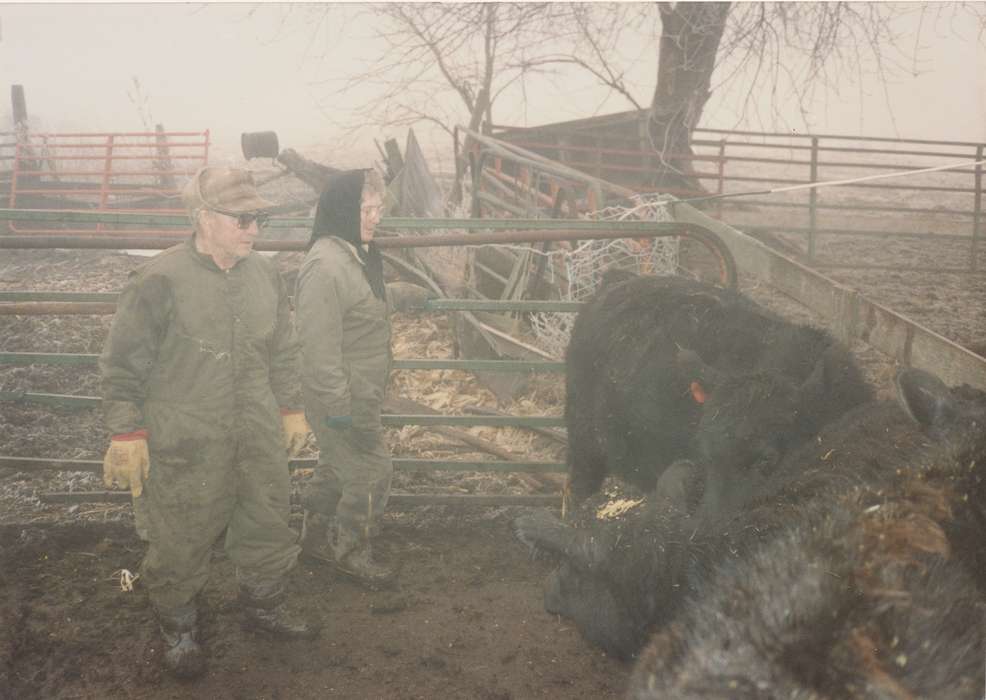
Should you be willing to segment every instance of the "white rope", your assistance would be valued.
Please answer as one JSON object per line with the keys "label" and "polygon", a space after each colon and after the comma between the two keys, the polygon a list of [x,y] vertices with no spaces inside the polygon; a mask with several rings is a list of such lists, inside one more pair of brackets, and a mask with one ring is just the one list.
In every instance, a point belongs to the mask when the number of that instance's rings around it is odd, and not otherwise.
{"label": "white rope", "polygon": [[986,164],[986,159],[975,161],[966,161],[914,170],[897,171],[890,173],[876,174],[841,180],[823,181],[798,184],[778,188],[718,194],[682,199],[675,201],[687,203],[699,201],[705,201],[744,196],[771,194],[806,189],[845,185],[868,181],[928,173],[948,170],[965,167],[972,167]]}
{"label": "white rope", "polygon": [[977,161],[969,161],[915,170],[899,171],[888,173],[864,176],[857,178],[801,184],[769,190],[769,192],[773,193],[829,186],[835,186],[873,180],[920,174],[946,170],[969,166],[976,166],[986,163],[986,159]]}

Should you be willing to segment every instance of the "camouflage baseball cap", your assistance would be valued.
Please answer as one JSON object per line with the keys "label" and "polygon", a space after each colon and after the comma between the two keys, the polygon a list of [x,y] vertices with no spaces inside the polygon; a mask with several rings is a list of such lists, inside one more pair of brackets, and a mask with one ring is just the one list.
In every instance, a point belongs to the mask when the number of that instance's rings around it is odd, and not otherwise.
{"label": "camouflage baseball cap", "polygon": [[276,205],[258,195],[252,172],[247,170],[225,167],[207,167],[201,168],[188,182],[182,190],[182,200],[187,210],[191,212],[202,208],[226,214],[235,215],[256,212],[272,208]]}

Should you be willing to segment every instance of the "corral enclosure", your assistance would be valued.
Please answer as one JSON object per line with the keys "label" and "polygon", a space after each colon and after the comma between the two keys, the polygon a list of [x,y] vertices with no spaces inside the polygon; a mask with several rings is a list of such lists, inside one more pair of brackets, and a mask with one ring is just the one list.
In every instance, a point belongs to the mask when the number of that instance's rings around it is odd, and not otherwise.
{"label": "corral enclosure", "polygon": [[[326,620],[326,634],[314,644],[275,644],[239,630],[231,565],[216,549],[212,578],[205,592],[203,633],[210,663],[209,676],[196,687],[182,686],[160,672],[157,632],[139,582],[135,594],[120,591],[117,571],[136,569],[142,552],[127,504],[42,504],[39,492],[99,489],[96,475],[76,472],[30,472],[14,468],[0,474],[0,696],[18,697],[359,697],[428,698],[621,697],[629,668],[605,656],[581,638],[572,625],[542,611],[540,585],[552,562],[533,560],[511,534],[510,522],[518,507],[474,508],[431,506],[388,513],[382,538],[384,553],[403,562],[400,591],[369,594],[317,567],[301,566],[290,588],[299,607]],[[847,253],[851,260],[898,268],[880,271],[827,270],[828,274],[972,349],[986,342],[986,282],[982,273],[906,272],[899,268],[924,265],[925,256],[941,264],[942,244],[890,246],[864,236],[851,248],[851,238],[832,237],[833,254]],[[0,455],[98,460],[108,440],[97,411],[1,403]],[[0,262],[0,290],[116,292],[139,259],[118,252],[12,251]],[[564,396],[557,376],[541,375],[513,402],[500,402],[470,374],[449,370],[394,372],[391,391],[447,414],[485,407],[513,414],[561,415]],[[109,316],[22,316],[0,315],[4,352],[98,353],[109,325]],[[458,494],[555,494],[559,482],[523,474],[398,473],[395,491]],[[0,367],[1,390],[97,396],[98,380],[93,367],[28,365]],[[396,317],[396,357],[451,357],[452,339],[447,315],[416,313]],[[394,457],[477,458],[475,453],[423,428],[407,426],[389,432]],[[527,460],[559,460],[563,453],[557,441],[517,428],[474,428],[470,431]],[[783,296],[752,275],[741,274],[742,290],[792,320],[825,325],[828,320]],[[860,342],[853,349],[878,392],[887,395],[895,362]],[[778,222],[779,227],[801,225],[769,208],[738,204],[722,213],[726,221]],[[914,231],[938,230],[934,213],[922,222],[912,216]],[[298,264],[297,254],[279,254],[278,262],[286,273]],[[781,239],[796,247],[803,238],[780,230]],[[896,207],[878,196],[867,204]],[[308,476],[302,469],[295,476],[296,485]]]}
{"label": "corral enclosure", "polygon": [[[699,128],[692,139],[693,154],[685,156],[703,190],[679,190],[674,193],[683,198],[723,194],[753,193],[696,203],[709,215],[757,238],[850,287],[983,356],[986,351],[986,262],[983,258],[983,165],[984,143],[734,131]],[[606,180],[644,193],[654,186],[648,179],[659,159],[649,144],[646,111],[633,111],[531,128],[498,127],[492,132],[499,138]],[[804,188],[808,183],[835,182],[859,178],[877,178],[832,187]],[[948,170],[913,172],[958,165]],[[794,191],[764,192],[802,186]]]}

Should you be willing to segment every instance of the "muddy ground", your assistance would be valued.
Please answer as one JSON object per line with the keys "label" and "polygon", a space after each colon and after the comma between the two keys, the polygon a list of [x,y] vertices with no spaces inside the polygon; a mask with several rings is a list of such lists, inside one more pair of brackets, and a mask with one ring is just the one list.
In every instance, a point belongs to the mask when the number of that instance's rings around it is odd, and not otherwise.
{"label": "muddy ground", "polygon": [[212,576],[201,601],[203,639],[208,651],[209,674],[194,685],[176,681],[160,670],[161,648],[145,594],[121,592],[114,571],[137,568],[143,547],[126,523],[66,523],[42,527],[4,526],[0,533],[0,693],[5,698],[440,698],[620,698],[627,670],[588,645],[571,626],[544,613],[540,601],[540,582],[549,569],[548,563],[532,561],[509,533],[510,510],[480,513],[428,512],[389,515],[380,542],[385,555],[403,560],[400,591],[371,593],[332,576],[324,567],[301,565],[290,583],[293,603],[310,617],[325,620],[324,636],[313,642],[281,642],[241,630],[231,563],[216,548]]}
{"label": "muddy ground", "polygon": [[[212,576],[201,601],[204,639],[209,656],[209,675],[194,685],[181,684],[159,671],[160,645],[139,580],[133,593],[120,590],[118,571],[137,569],[142,553],[127,504],[89,503],[63,505],[40,502],[40,492],[101,489],[95,473],[0,469],[0,698],[437,698],[621,698],[630,668],[606,657],[583,640],[571,625],[542,611],[541,582],[553,564],[533,559],[511,535],[510,522],[520,509],[427,507],[387,514],[379,546],[385,557],[403,564],[399,591],[368,593],[316,566],[301,565],[290,585],[297,607],[325,621],[326,633],[315,643],[276,643],[240,629],[231,565],[217,546]],[[97,412],[2,402],[0,408],[0,456],[100,459],[108,439]],[[872,296],[967,346],[986,341],[982,279],[965,277],[954,284],[941,276],[905,276]],[[96,291],[119,290],[127,273],[140,259],[110,252],[10,251],[0,263],[0,289]],[[447,372],[395,373],[391,391],[452,414],[479,406],[515,413],[561,415],[564,394],[557,378],[538,378],[513,402],[502,403],[468,374]],[[99,352],[110,320],[102,316],[0,316],[0,351]],[[470,473],[424,474],[398,473],[394,486],[398,492],[556,494],[558,480]],[[98,395],[98,382],[94,367],[0,366],[0,390]],[[452,351],[448,320],[442,316],[406,315],[396,318],[396,357],[448,357]],[[409,427],[388,431],[394,456],[489,458],[444,436]],[[520,430],[470,430],[523,460],[563,460],[563,448],[552,440]],[[740,285],[750,296],[794,320],[823,324],[813,313],[744,275]],[[877,390],[887,394],[894,364],[871,348],[861,345],[853,349]],[[877,277],[870,275],[857,285],[866,293]],[[296,488],[308,476],[303,469],[294,476]]]}

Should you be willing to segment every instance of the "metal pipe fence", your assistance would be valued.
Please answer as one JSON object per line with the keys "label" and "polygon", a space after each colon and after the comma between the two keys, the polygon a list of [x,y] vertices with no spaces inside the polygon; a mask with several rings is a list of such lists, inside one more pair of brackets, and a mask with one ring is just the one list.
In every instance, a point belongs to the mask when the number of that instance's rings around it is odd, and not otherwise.
{"label": "metal pipe fence", "polygon": [[[889,172],[906,172],[957,161],[977,162],[983,160],[984,144],[975,142],[816,134],[800,134],[700,128],[693,131],[692,153],[658,153],[652,148],[646,126],[647,112],[629,112],[624,114],[532,128],[493,127],[494,137],[641,193],[654,191],[653,178],[662,159],[684,163],[703,190],[664,190],[681,197],[739,193],[754,189],[837,180]],[[903,235],[928,241],[961,240],[969,247],[965,264],[948,268],[933,263],[908,269],[976,273],[980,268],[983,210],[982,165],[929,174],[917,174],[882,183],[863,182],[751,200],[744,197],[722,199],[710,204],[711,214],[743,231],[792,234],[802,241],[804,255],[814,263],[831,268],[859,267],[856,261],[825,260],[820,254],[819,238],[830,235],[893,236]]]}
{"label": "metal pipe fence", "polygon": [[[10,163],[9,168],[0,173],[0,194],[8,207],[98,211],[155,211],[161,213],[184,213],[179,198],[181,181],[209,162],[210,132],[168,132],[159,127],[156,131],[140,132],[73,133],[17,133],[0,145],[0,160]],[[10,232],[28,235],[83,233],[106,233],[110,231],[102,221],[90,226],[74,228],[63,223],[56,228],[46,228],[33,224],[8,223]],[[161,232],[155,230],[140,232],[131,229],[128,234]]]}
{"label": "metal pipe fence", "polygon": [[[706,243],[728,262],[722,272],[722,284],[736,286],[736,268],[731,256],[717,236],[701,226],[671,222],[607,222],[576,220],[508,220],[412,219],[392,218],[382,220],[382,228],[395,232],[447,230],[455,233],[443,235],[403,235],[379,239],[382,248],[602,238],[643,238],[659,236],[690,236]],[[113,314],[118,293],[67,292],[7,290],[0,292],[0,314]],[[72,224],[100,222],[158,226],[184,237],[185,216],[124,212],[67,212],[0,209],[0,220],[30,220]],[[446,415],[391,413],[382,417],[385,426],[515,427],[542,430],[565,426],[562,416]],[[439,370],[517,372],[564,372],[564,362],[547,360],[520,360],[397,358],[392,366],[398,371]],[[179,237],[131,239],[105,235],[0,236],[0,247],[82,247],[125,248],[136,243],[141,247],[158,248],[173,245]],[[581,306],[579,302],[520,300],[435,299],[424,302],[422,310],[436,312],[492,311],[497,312],[576,312]],[[565,472],[565,463],[520,461],[465,461],[396,459],[397,469],[511,472]],[[99,397],[66,395],[26,391],[0,391],[0,401],[45,406],[58,410],[91,410],[101,405]],[[99,359],[92,353],[1,352],[0,365],[38,365],[94,367]],[[11,466],[20,469],[98,469],[99,462],[0,456],[0,467]],[[126,500],[126,494],[49,494],[53,500]],[[275,227],[310,226],[309,219],[285,217],[273,221]],[[504,504],[525,501],[516,497],[480,496],[483,504]],[[282,249],[303,249],[304,241],[266,241]],[[452,502],[443,495],[416,495],[422,503]],[[558,495],[547,500],[557,504]],[[480,501],[458,499],[455,503]]]}
{"label": "metal pipe fence", "polygon": [[[386,427],[420,426],[477,427],[513,427],[539,429],[564,427],[564,419],[559,416],[408,414],[387,413],[380,417]],[[563,462],[480,460],[455,460],[394,458],[395,469],[402,471],[471,471],[501,473],[563,473],[567,469]],[[564,362],[540,360],[531,361],[517,360],[398,358],[393,361],[393,369],[399,371],[443,370],[517,372],[564,372]],[[551,311],[576,312],[583,304],[576,302],[544,301],[505,301],[454,299],[436,299],[425,302],[421,310],[434,312],[480,310],[511,311]],[[81,293],[4,291],[0,295],[0,305],[49,303],[61,306],[70,305],[100,304],[103,308],[88,313],[112,313],[119,293]],[[395,506],[432,504],[513,505],[557,505],[561,496],[505,496],[497,495],[448,497],[443,494],[401,494]],[[72,411],[99,409],[102,403],[100,397],[19,391],[0,391],[0,403],[27,404]],[[95,367],[99,355],[81,353],[0,352],[0,366],[22,366],[33,365]],[[100,460],[24,457],[0,455],[0,467],[26,471],[51,470],[98,472],[103,464]],[[41,494],[42,501],[69,503],[102,501],[125,502],[130,498],[128,493],[100,492],[53,493]],[[315,459],[297,459],[290,462],[291,469],[314,467]],[[42,309],[40,313],[65,313],[63,308]],[[36,313],[39,309],[19,309],[19,313]]]}

